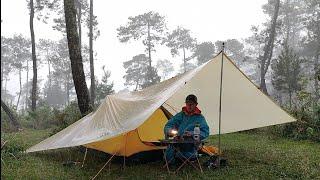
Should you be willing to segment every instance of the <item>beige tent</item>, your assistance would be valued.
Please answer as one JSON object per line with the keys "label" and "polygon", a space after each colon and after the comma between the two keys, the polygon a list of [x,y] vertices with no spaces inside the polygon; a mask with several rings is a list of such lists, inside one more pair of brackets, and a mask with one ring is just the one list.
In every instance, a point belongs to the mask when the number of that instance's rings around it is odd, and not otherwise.
{"label": "beige tent", "polygon": [[223,59],[223,66],[221,104],[221,134],[228,133],[295,121],[296,120],[278,106],[268,97],[261,92],[235,65],[224,53],[219,53],[216,57],[196,69],[136,92],[130,92],[108,95],[96,111],[86,116],[60,132],[52,136],[27,150],[29,152],[77,146],[81,145],[116,155],[128,156],[138,152],[152,150],[162,148],[153,145],[149,142],[154,142],[163,137],[163,127],[170,115],[179,112],[184,104],[185,97],[189,94],[195,94],[198,98],[199,106],[205,116],[210,129],[210,135],[218,133],[221,67],[221,63]]}

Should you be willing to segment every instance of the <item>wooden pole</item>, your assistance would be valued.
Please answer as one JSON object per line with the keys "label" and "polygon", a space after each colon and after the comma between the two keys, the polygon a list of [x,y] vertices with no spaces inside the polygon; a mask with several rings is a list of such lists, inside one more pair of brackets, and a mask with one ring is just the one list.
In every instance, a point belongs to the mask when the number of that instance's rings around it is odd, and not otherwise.
{"label": "wooden pole", "polygon": [[82,164],[81,168],[82,167],[84,166],[85,158],[86,160],[87,151],[87,147],[85,153],[84,158]]}
{"label": "wooden pole", "polygon": [[220,166],[221,146],[221,119],[222,103],[222,91],[223,75],[223,62],[224,50],[224,46],[225,46],[224,42],[223,41],[222,46],[221,55],[222,53],[221,63],[220,80],[220,90],[219,107],[219,124],[218,141],[218,166]]}
{"label": "wooden pole", "polygon": [[114,157],[116,153],[112,155],[104,165],[92,179],[93,180],[94,180],[105,167],[112,159]]}

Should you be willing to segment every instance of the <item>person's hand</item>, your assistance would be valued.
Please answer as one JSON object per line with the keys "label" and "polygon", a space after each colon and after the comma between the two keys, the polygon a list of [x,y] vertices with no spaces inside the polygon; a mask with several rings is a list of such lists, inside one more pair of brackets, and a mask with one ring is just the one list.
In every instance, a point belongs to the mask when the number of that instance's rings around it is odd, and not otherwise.
{"label": "person's hand", "polygon": [[192,133],[189,131],[185,131],[184,134],[184,136],[192,136]]}

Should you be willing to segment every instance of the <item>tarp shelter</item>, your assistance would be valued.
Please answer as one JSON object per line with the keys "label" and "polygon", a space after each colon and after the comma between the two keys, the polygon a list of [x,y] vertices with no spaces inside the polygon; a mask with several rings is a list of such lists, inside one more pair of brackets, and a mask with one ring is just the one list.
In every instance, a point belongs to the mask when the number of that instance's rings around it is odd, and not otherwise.
{"label": "tarp shelter", "polygon": [[120,93],[108,95],[96,111],[84,117],[63,130],[27,150],[27,152],[31,152],[77,146],[81,145],[86,147],[121,156],[129,156],[138,152],[153,150],[162,148],[149,143],[164,138],[163,128],[168,118],[168,114],[174,114],[180,111],[184,103],[185,97],[189,94],[195,94],[198,98],[199,106],[210,128],[210,135],[218,134],[221,66],[223,60],[223,66],[221,104],[221,134],[285,123],[294,121],[296,120],[278,106],[267,96],[260,91],[222,51],[211,60],[195,69],[139,91]]}

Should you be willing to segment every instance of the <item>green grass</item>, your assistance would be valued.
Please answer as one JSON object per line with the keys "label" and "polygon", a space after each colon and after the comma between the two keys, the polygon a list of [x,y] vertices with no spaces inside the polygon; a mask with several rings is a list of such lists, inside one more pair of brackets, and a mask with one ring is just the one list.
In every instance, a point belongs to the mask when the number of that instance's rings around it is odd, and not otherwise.
{"label": "green grass", "polygon": [[[155,162],[143,164],[128,164],[124,170],[121,169],[121,164],[115,163],[111,164],[110,170],[106,167],[98,177],[97,179],[199,179],[320,179],[320,144],[308,141],[294,141],[282,138],[275,138],[262,134],[235,133],[223,135],[221,139],[224,155],[228,160],[229,165],[221,169],[210,170],[205,169],[203,175],[189,167],[184,169],[177,174],[168,174],[166,169],[161,168],[163,162]],[[88,153],[86,163],[82,169],[80,165],[62,166],[65,161],[82,161],[83,153],[77,148],[66,149],[27,154],[19,153],[18,150],[23,150],[39,142],[43,139],[49,136],[52,129],[38,131],[34,130],[25,130],[19,133],[1,134],[1,139],[8,140],[7,149],[0,154],[5,165],[2,162],[1,171],[1,177],[5,179],[91,179],[103,165],[106,161],[106,157],[98,156],[92,152]],[[217,144],[217,136],[209,137],[209,144]],[[202,161],[207,159],[203,156]],[[7,153],[12,151],[13,155]]]}

